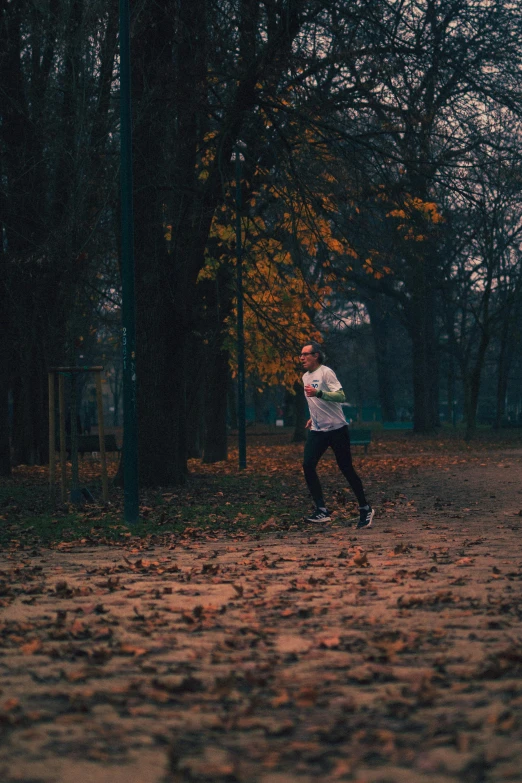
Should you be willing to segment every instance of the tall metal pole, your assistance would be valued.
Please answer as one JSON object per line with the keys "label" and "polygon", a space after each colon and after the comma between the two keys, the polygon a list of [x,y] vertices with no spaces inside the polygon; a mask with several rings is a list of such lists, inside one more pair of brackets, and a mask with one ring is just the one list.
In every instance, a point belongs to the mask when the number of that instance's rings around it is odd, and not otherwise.
{"label": "tall metal pole", "polygon": [[245,362],[244,339],[243,292],[242,263],[242,246],[241,223],[242,200],[241,187],[241,153],[236,146],[235,158],[236,202],[236,255],[237,309],[237,350],[238,372],[238,423],[239,469],[246,469],[246,416],[245,393]]}
{"label": "tall metal pole", "polygon": [[134,252],[134,244],[133,237],[134,229],[132,195],[132,137],[129,0],[120,0],[120,115],[121,119],[120,138],[121,163],[120,168],[121,190],[121,229],[122,321],[123,384],[124,437],[123,452],[124,502],[124,522],[135,523],[139,515],[138,454],[136,359],[136,326]]}

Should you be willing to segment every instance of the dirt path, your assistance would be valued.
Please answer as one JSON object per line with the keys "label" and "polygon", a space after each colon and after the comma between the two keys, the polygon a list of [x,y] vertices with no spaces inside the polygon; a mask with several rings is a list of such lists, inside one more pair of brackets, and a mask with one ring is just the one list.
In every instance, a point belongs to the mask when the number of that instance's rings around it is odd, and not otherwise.
{"label": "dirt path", "polygon": [[421,469],[390,491],[380,507],[372,530],[360,532],[335,524],[323,531],[186,541],[144,551],[118,547],[73,548],[17,553],[1,557],[0,724],[5,738],[0,749],[0,780],[4,783],[177,783],[183,781],[266,783],[307,783],[311,781],[353,781],[359,783],[474,783],[522,780],[522,553],[519,540],[522,523],[522,450],[491,453],[483,463],[452,465],[446,470]]}

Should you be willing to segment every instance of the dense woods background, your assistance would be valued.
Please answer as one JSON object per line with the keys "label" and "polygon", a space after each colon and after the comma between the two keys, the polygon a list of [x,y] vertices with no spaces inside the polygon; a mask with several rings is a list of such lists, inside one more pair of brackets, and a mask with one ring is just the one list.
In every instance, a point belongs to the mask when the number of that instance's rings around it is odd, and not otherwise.
{"label": "dense woods background", "polygon": [[[385,421],[412,412],[416,432],[430,431],[461,408],[469,437],[474,433],[480,403],[493,426],[521,422],[522,237],[520,13],[516,3],[476,0],[350,0],[143,0],[132,4],[132,54],[140,472],[145,486],[182,482],[189,453],[210,461],[226,457],[227,408],[230,417],[235,357],[234,221],[235,217],[233,155],[237,142],[243,143],[243,225],[248,380],[254,395],[267,386],[284,386],[297,404],[297,349],[310,337],[323,339],[353,402],[378,401]],[[47,450],[47,368],[52,365],[103,361],[117,366],[120,287],[118,261],[119,140],[118,3],[114,0],[1,0],[0,5],[0,364],[0,473],[7,475],[12,464],[45,462]]]}

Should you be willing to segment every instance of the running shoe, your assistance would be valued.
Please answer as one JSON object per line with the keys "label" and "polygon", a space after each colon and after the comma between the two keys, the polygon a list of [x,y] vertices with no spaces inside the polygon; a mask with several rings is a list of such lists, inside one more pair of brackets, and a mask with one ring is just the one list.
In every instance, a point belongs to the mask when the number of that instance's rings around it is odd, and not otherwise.
{"label": "running shoe", "polygon": [[356,529],[371,528],[373,519],[375,512],[370,505],[359,508],[360,516]]}
{"label": "running shoe", "polygon": [[304,518],[306,522],[326,522],[332,520],[326,509],[321,509],[317,508],[315,512]]}

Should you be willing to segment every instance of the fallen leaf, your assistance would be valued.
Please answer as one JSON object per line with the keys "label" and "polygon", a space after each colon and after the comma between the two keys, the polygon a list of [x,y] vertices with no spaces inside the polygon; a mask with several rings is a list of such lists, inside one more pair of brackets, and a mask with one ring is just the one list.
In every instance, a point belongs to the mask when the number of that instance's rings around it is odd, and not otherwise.
{"label": "fallen leaf", "polygon": [[334,649],[339,647],[341,643],[340,637],[336,636],[331,636],[333,637],[322,638],[319,643],[319,647],[327,649]]}
{"label": "fallen leaf", "polygon": [[20,700],[17,698],[14,697],[7,699],[3,704],[1,709],[5,712],[8,712],[16,708],[20,705]]}
{"label": "fallen leaf", "polygon": [[352,564],[358,567],[369,567],[369,563],[367,557],[367,552],[360,552],[354,556],[353,561],[352,559]]}
{"label": "fallen leaf", "polygon": [[288,693],[286,690],[282,690],[279,694],[272,699],[271,702],[272,707],[279,707],[287,704],[291,701]]}
{"label": "fallen leaf", "polygon": [[455,562],[455,565],[459,567],[467,567],[471,566],[474,562],[474,559],[470,557],[463,557],[461,558]]}
{"label": "fallen leaf", "polygon": [[123,655],[127,655],[140,656],[144,655],[149,651],[145,648],[143,648],[129,644],[122,644],[119,649],[119,653]]}
{"label": "fallen leaf", "polygon": [[312,686],[307,686],[302,688],[301,688],[295,698],[295,702],[298,707],[309,707],[314,706],[317,700],[318,694],[317,690]]}
{"label": "fallen leaf", "polygon": [[30,655],[35,653],[42,648],[42,643],[40,639],[36,639],[24,645],[21,648],[21,650],[24,655]]}

